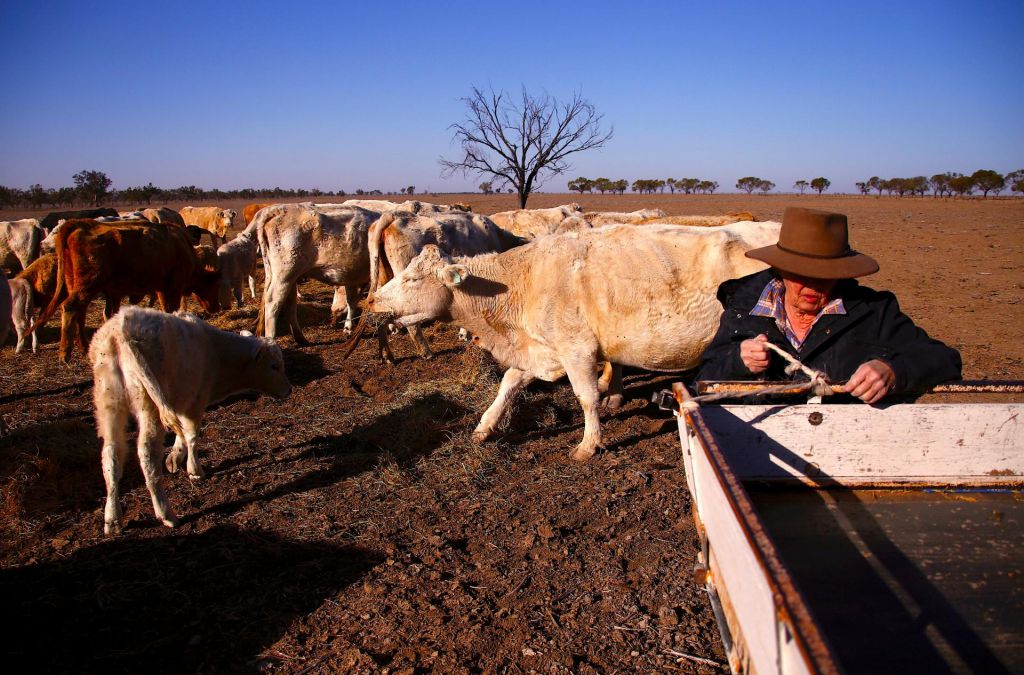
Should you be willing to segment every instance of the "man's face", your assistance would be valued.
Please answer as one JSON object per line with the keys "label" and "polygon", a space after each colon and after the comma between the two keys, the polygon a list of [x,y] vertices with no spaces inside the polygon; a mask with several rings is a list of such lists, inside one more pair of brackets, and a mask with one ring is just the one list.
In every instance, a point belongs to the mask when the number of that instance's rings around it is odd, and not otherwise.
{"label": "man's face", "polygon": [[779,272],[785,288],[786,304],[804,313],[819,313],[833,298],[833,292],[837,283],[836,279],[819,279],[807,277],[786,272]]}

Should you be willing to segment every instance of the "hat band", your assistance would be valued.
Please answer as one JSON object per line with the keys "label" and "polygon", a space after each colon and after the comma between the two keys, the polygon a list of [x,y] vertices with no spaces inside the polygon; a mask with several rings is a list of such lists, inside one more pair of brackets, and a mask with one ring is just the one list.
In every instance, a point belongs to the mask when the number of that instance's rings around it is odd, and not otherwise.
{"label": "hat band", "polygon": [[791,254],[804,257],[818,259],[836,259],[846,257],[850,257],[858,254],[850,248],[848,246],[845,251],[838,255],[821,255],[798,251],[787,248],[780,243],[775,244],[779,250]]}

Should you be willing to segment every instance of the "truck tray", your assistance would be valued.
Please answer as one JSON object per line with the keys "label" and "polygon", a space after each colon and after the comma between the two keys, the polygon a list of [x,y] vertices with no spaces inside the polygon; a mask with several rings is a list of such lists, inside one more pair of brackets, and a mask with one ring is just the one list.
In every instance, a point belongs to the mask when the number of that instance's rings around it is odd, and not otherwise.
{"label": "truck tray", "polygon": [[849,672],[1024,673],[1024,570],[1024,404],[1002,404],[865,406],[820,404],[784,406],[749,405],[709,407],[683,412],[679,420],[687,482],[702,543],[697,575],[711,594],[733,672],[780,673]]}

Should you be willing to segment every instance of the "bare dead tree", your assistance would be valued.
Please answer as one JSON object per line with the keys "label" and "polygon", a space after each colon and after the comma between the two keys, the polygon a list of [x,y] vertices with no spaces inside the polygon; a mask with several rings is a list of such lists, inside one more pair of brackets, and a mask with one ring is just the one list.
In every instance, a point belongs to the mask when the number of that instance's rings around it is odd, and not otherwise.
{"label": "bare dead tree", "polygon": [[440,158],[444,176],[448,177],[458,172],[466,175],[472,172],[493,177],[499,185],[506,185],[518,192],[520,208],[525,208],[529,195],[549,178],[564,172],[571,167],[567,159],[570,154],[601,147],[612,137],[614,129],[610,128],[606,133],[600,129],[602,117],[591,103],[576,93],[568,103],[560,103],[548,95],[533,96],[523,87],[520,101],[514,102],[502,92],[486,94],[474,86],[471,96],[463,99],[468,109],[467,119],[450,127],[453,131],[453,140],[461,145],[463,157],[455,162]]}

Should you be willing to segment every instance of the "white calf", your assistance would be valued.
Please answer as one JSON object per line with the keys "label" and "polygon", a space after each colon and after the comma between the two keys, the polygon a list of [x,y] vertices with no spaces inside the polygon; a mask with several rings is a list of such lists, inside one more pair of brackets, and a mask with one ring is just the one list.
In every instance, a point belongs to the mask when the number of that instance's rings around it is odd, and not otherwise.
{"label": "white calf", "polygon": [[104,533],[120,533],[119,482],[128,450],[126,432],[129,415],[138,419],[137,451],[157,518],[165,525],[173,528],[177,523],[161,484],[160,458],[165,429],[173,430],[177,437],[165,463],[173,473],[187,452],[187,470],[192,479],[205,477],[195,453],[202,417],[208,405],[240,391],[255,390],[278,397],[288,396],[291,387],[285,374],[281,349],[266,339],[247,337],[219,330],[188,313],[169,314],[137,307],[128,307],[106,322],[95,334],[89,352],[94,374],[94,396],[99,437],[103,438],[102,465],[108,494],[104,514]]}

